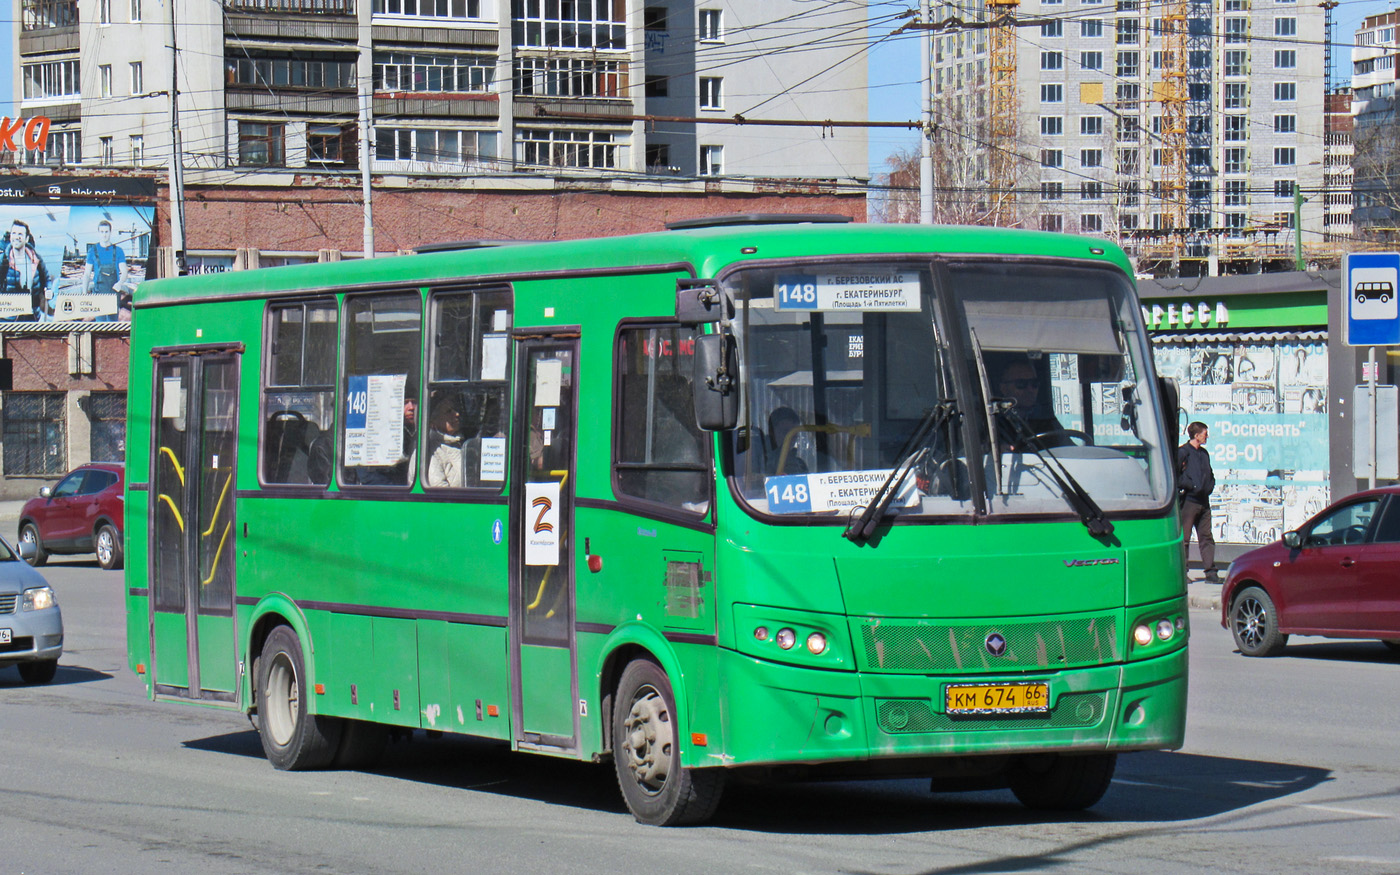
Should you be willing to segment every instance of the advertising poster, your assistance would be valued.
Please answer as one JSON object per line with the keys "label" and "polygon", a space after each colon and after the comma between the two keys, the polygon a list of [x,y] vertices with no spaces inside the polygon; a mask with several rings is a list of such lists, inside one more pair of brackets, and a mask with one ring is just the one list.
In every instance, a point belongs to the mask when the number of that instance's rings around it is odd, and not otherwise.
{"label": "advertising poster", "polygon": [[1183,443],[1188,422],[1203,421],[1211,430],[1207,446],[1218,484],[1212,497],[1212,510],[1218,542],[1264,545],[1296,527],[1326,505],[1331,491],[1328,477],[1327,358],[1325,342],[1269,339],[1230,342],[1211,340],[1173,343],[1169,337],[1159,337],[1153,353],[1160,375],[1177,379],[1181,389],[1179,427]]}
{"label": "advertising poster", "polygon": [[6,234],[3,253],[0,257],[0,320],[11,322],[81,322],[130,321],[132,291],[145,279],[154,207],[117,205],[0,204],[0,223]]}

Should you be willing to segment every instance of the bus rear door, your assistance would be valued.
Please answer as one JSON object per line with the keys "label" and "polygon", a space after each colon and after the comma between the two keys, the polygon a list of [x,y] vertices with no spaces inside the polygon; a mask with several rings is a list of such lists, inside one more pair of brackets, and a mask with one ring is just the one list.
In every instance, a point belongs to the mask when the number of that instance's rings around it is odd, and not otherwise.
{"label": "bus rear door", "polygon": [[518,334],[511,486],[512,549],[510,605],[511,713],[514,740],[518,748],[570,752],[578,750],[579,723],[574,703],[578,700],[576,660],[573,543],[577,334]]}
{"label": "bus rear door", "polygon": [[150,573],[153,591],[150,625],[152,662],[156,695],[230,702],[236,700],[236,655],[234,629],[235,466],[239,349],[156,352],[153,400]]}

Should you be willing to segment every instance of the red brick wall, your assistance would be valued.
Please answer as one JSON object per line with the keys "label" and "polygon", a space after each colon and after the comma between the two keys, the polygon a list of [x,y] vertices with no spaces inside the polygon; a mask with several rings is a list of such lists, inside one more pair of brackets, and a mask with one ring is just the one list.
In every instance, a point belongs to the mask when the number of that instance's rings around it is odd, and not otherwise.
{"label": "red brick wall", "polygon": [[4,346],[5,356],[13,361],[14,391],[126,390],[128,383],[127,375],[129,342],[128,337],[100,336],[94,337],[94,376],[72,377],[69,372],[68,334],[24,337],[6,336]]}

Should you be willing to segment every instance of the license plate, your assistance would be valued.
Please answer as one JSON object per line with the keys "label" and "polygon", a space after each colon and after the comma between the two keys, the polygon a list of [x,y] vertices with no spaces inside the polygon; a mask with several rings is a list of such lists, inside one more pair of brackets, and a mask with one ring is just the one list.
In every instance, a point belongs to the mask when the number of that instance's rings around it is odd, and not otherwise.
{"label": "license plate", "polygon": [[945,707],[948,714],[978,714],[1049,712],[1048,683],[1018,683],[1013,684],[977,685],[951,685],[945,688]]}
{"label": "license plate", "polygon": [[8,644],[12,643],[12,630],[9,628],[0,628],[0,644]]}

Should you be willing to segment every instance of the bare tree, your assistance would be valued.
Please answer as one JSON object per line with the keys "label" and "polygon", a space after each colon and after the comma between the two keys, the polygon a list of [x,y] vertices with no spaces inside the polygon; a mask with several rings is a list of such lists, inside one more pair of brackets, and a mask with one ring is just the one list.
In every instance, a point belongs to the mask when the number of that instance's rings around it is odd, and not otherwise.
{"label": "bare tree", "polygon": [[1358,127],[1354,130],[1353,184],[1355,195],[1354,213],[1355,231],[1358,237],[1388,241],[1395,239],[1400,221],[1400,122],[1392,119],[1377,124]]}

